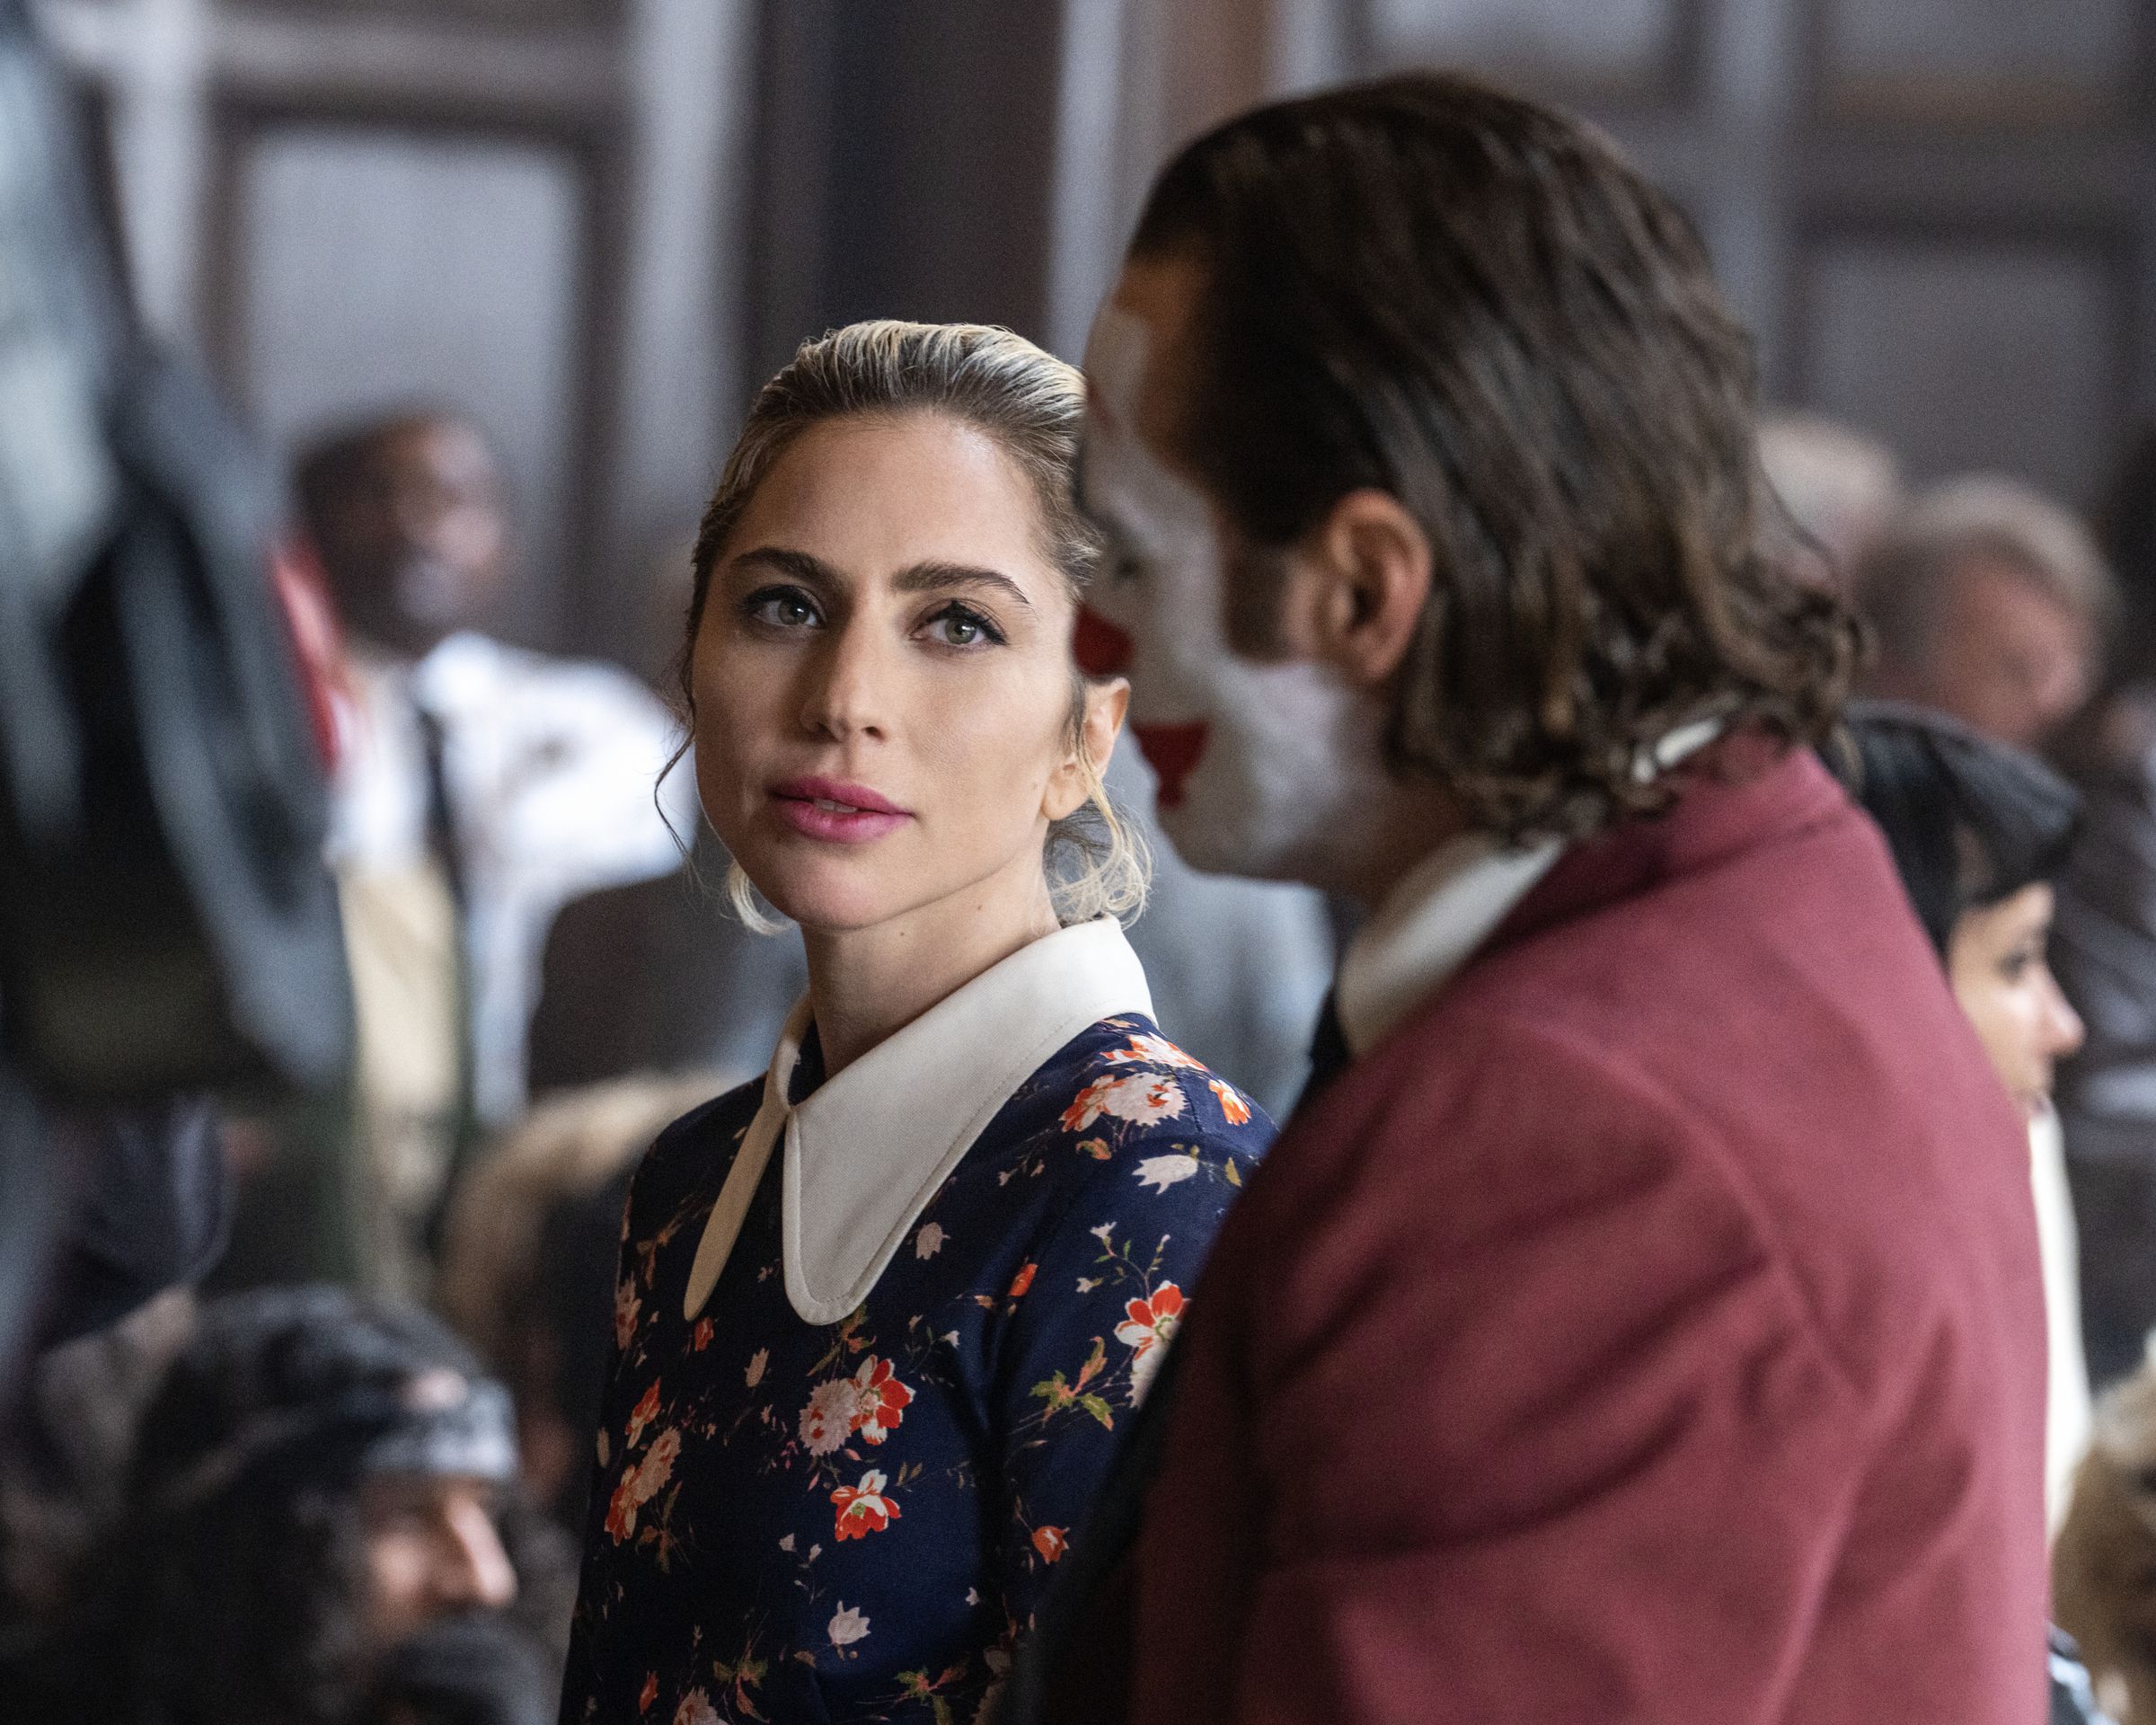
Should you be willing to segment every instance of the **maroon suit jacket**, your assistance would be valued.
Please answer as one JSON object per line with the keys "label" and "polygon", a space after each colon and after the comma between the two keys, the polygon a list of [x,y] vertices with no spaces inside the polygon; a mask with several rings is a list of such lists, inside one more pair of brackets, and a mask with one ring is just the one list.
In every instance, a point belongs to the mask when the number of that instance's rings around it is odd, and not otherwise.
{"label": "maroon suit jacket", "polygon": [[1222,1233],[1181,1338],[1180,1384],[1139,1544],[1135,1714],[1145,1725],[1233,1721],[1730,1725],[1787,1721],[2034,1725],[2045,1717],[2044,1324],[2026,1134],[1951,996],[1875,831],[1809,755],[1789,754],[1740,782],[1695,773],[1674,810],[1569,852],[1463,971],[1295,1117]]}

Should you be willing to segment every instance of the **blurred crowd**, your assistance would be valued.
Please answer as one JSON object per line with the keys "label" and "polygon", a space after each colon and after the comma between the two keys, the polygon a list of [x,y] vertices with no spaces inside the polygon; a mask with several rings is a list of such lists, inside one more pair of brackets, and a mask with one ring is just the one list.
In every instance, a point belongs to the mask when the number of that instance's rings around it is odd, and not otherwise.
{"label": "blurred crowd", "polygon": [[[332,801],[330,843],[358,1025],[351,1074],[332,1093],[181,1111],[142,1134],[216,1131],[236,1198],[141,1207],[199,1218],[167,1292],[121,1316],[94,1309],[40,1355],[18,1439],[0,1452],[0,1711],[11,1719],[540,1721],[554,1711],[599,1402],[614,1337],[614,1287],[623,1200],[633,1164],[665,1123],[761,1069],[806,978],[799,943],[749,929],[724,904],[728,860],[700,816],[670,664],[628,670],[525,650],[497,638],[516,545],[499,464],[482,429],[460,412],[424,408],[332,429],[298,455],[289,482],[298,532],[281,573],[328,674]],[[1277,1102],[1293,1095],[1337,946],[1334,911],[1311,892],[1198,876],[1164,854],[1139,949],[1185,1038]],[[87,1187],[128,1210],[128,1135],[110,1133]],[[1127,763],[1110,775],[1126,799],[1144,794]],[[87,1298],[77,1265],[62,1278],[78,1311]]]}
{"label": "blurred crowd", "polygon": [[[291,482],[304,545],[296,572],[333,649],[334,864],[358,1014],[357,1062],[335,1094],[225,1111],[216,1126],[239,1197],[209,1275],[41,1355],[21,1435],[0,1461],[0,1624],[10,1719],[536,1721],[552,1717],[597,1410],[614,1329],[615,1252],[630,1170],[665,1122],[760,1069],[804,980],[799,946],[748,929],[721,904],[726,862],[700,817],[668,667],[627,669],[533,653],[495,638],[516,542],[488,438],[458,412],[427,409],[336,429],[300,455]],[[2052,1306],[2051,1464],[2056,1607],[2122,1721],[2156,1722],[2156,1386],[2145,1354],[2156,1314],[2156,432],[2134,444],[2092,517],[2005,474],[1906,486],[1894,451],[1844,426],[1789,414],[1763,428],[1761,459],[1818,575],[1854,597],[1875,640],[1869,694],[2029,756],[2025,844],[2057,862],[2021,924],[1932,930],[1994,1065],[2032,1110],[2031,1163]],[[1134,931],[1165,1024],[1199,1057],[1277,1110],[1293,1095],[1348,914],[1308,892],[1200,878],[1162,846],[1153,907]],[[1909,748],[1941,748],[1920,716],[1910,743],[1875,723],[1866,751],[1873,808],[1923,912],[1925,859],[1901,847],[1890,796]],[[1984,904],[1983,855],[1946,857],[1942,904]],[[1118,767],[1116,787],[1144,815],[1138,769]]]}

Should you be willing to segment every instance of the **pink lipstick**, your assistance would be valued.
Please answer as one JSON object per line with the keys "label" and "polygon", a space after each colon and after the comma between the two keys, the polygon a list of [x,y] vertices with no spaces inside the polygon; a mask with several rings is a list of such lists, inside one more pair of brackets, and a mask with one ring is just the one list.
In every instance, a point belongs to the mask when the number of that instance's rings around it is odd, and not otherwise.
{"label": "pink lipstick", "polygon": [[814,776],[788,779],[769,788],[776,818],[793,830],[808,838],[844,844],[865,843],[887,835],[910,818],[912,814],[865,786]]}

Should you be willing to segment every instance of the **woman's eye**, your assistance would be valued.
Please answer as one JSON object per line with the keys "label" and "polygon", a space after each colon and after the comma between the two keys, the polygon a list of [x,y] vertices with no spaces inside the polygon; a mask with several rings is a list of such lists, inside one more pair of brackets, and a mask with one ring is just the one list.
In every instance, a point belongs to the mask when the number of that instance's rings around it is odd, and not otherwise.
{"label": "woman's eye", "polygon": [[926,627],[929,636],[945,645],[961,648],[976,647],[985,642],[1001,644],[1004,638],[989,619],[969,607],[953,603],[929,618]]}
{"label": "woman's eye", "polygon": [[744,605],[744,613],[751,621],[773,627],[790,629],[807,626],[818,621],[816,607],[808,597],[797,589],[767,589],[750,596]]}

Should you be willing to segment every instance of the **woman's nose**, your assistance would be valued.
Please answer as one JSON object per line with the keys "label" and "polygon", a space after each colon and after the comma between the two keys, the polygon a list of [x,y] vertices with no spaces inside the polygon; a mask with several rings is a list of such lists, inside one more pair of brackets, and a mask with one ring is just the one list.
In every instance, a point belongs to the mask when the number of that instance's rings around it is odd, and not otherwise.
{"label": "woman's nose", "polygon": [[2083,1045],[2086,1033],[2083,1022],[2054,980],[2046,978],[2046,1024],[2049,1044],[2048,1051],[2055,1057],[2069,1057]]}
{"label": "woman's nose", "polygon": [[861,734],[880,736],[886,729],[884,671],[878,650],[864,631],[843,627],[831,630],[819,651],[810,656],[804,669],[806,683],[800,720],[808,730],[840,739]]}
{"label": "woman's nose", "polygon": [[518,1588],[517,1578],[489,1509],[474,1499],[459,1499],[445,1508],[446,1532],[437,1588],[445,1599],[460,1606],[501,1609],[515,1600]]}

